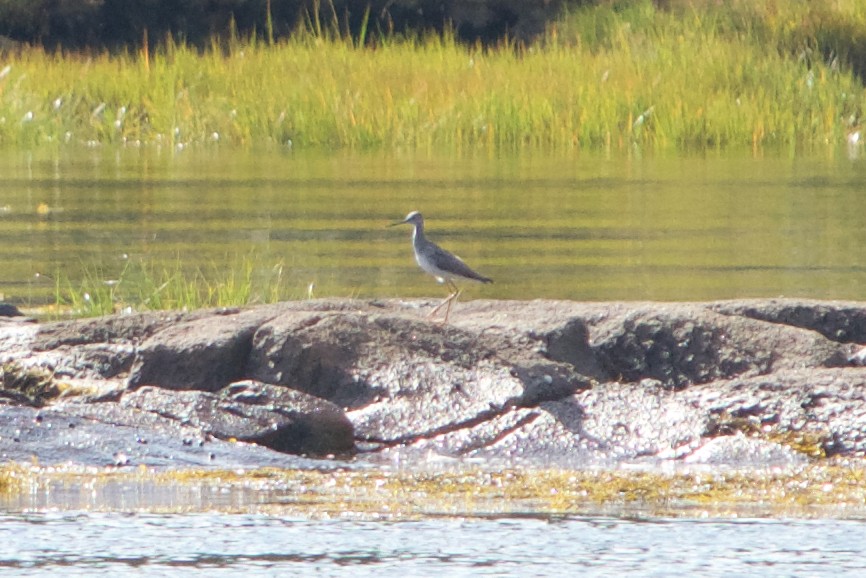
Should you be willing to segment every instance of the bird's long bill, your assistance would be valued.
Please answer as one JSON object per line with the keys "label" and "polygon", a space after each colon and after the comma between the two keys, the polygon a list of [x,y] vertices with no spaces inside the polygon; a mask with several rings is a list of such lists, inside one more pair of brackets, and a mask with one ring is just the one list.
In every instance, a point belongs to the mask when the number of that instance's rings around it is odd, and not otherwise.
{"label": "bird's long bill", "polygon": [[407,221],[405,219],[389,224],[388,227],[392,227],[407,223]]}

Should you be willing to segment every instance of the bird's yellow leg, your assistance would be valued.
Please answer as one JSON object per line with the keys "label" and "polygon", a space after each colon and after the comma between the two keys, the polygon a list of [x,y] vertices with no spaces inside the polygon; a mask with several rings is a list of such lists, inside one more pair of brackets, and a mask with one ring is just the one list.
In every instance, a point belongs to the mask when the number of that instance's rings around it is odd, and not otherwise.
{"label": "bird's yellow leg", "polygon": [[453,301],[459,297],[461,290],[450,280],[447,282],[450,293],[447,298],[438,305],[428,314],[428,318],[433,317],[442,307],[447,305],[445,316],[443,322],[447,322]]}

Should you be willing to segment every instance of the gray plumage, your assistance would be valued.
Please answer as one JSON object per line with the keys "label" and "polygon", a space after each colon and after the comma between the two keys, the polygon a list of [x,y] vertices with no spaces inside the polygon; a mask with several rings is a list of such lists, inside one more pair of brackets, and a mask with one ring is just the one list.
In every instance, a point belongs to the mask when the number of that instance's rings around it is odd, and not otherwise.
{"label": "gray plumage", "polygon": [[423,270],[436,278],[439,283],[444,283],[448,286],[450,293],[446,299],[430,312],[427,317],[431,317],[446,304],[447,306],[443,322],[447,322],[452,304],[459,297],[460,291],[454,282],[456,280],[471,280],[483,283],[493,283],[492,279],[475,272],[458,257],[440,247],[427,239],[424,233],[424,221],[422,216],[419,212],[415,211],[408,214],[405,219],[393,224],[397,225],[407,223],[413,225],[413,248],[416,261]]}
{"label": "gray plumage", "polygon": [[491,279],[476,272],[463,262],[460,258],[445,250],[426,238],[424,231],[424,221],[422,215],[416,211],[408,214],[404,220],[396,224],[408,223],[414,225],[413,238],[413,247],[416,261],[423,270],[436,278],[439,283],[447,283],[452,286],[454,280],[466,279],[486,283],[493,283]]}

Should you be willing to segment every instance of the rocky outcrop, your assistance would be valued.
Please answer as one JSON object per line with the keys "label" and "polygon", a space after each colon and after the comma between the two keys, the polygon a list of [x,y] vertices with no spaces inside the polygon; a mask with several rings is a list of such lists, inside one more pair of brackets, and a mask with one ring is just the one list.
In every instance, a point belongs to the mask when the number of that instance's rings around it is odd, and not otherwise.
{"label": "rocky outcrop", "polygon": [[[288,455],[352,457],[356,460],[458,458],[573,466],[630,461],[749,464],[789,463],[835,455],[862,457],[866,447],[866,369],[851,362],[866,337],[866,304],[814,301],[756,300],[706,303],[607,303],[479,301],[457,305],[449,326],[431,322],[424,317],[429,304],[421,301],[311,301],[186,313],[151,313],[41,324],[9,320],[0,322],[0,360],[9,367],[50,372],[61,395],[43,408],[27,407],[29,397],[9,393],[0,409],[0,451],[17,460],[29,451],[41,460],[62,455],[56,444],[80,443],[89,428],[94,436],[133,435],[139,440],[188,440],[162,449],[157,443],[125,445],[120,453],[129,463],[163,463],[168,455],[195,462],[243,463],[265,451],[272,461]],[[62,426],[50,432],[41,424],[75,420],[76,443]],[[106,463],[119,463],[116,450],[101,456]],[[22,430],[29,411],[34,421]]]}

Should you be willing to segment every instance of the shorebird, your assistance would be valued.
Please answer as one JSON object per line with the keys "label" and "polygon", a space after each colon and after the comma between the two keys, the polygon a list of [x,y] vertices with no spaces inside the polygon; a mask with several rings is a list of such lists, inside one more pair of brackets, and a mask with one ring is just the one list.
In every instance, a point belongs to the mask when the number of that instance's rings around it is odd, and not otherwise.
{"label": "shorebird", "polygon": [[406,223],[413,225],[414,229],[412,239],[415,258],[418,265],[426,272],[434,277],[440,283],[446,284],[450,292],[447,298],[429,313],[427,317],[433,317],[442,307],[447,305],[443,323],[447,323],[452,304],[462,292],[455,284],[455,280],[470,280],[485,283],[493,283],[492,279],[483,276],[473,270],[458,257],[440,247],[427,239],[424,233],[424,221],[421,213],[414,211],[408,214],[404,220],[391,224],[395,226]]}

